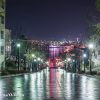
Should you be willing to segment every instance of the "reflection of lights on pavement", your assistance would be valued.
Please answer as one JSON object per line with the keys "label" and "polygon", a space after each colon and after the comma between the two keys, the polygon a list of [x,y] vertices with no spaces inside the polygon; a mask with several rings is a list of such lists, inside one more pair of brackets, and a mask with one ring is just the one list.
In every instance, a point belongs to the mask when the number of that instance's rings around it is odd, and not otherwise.
{"label": "reflection of lights on pavement", "polygon": [[[14,88],[15,92],[14,93],[18,95],[22,95],[23,93],[23,92],[22,88],[23,90],[22,86],[23,86],[22,82],[23,82],[22,78],[19,78],[19,77],[15,79],[14,82]],[[16,100],[18,99],[19,100],[23,100],[23,96],[18,96],[17,95]],[[26,85],[26,82],[25,83]],[[18,89],[18,87],[19,87],[19,88]]]}
{"label": "reflection of lights on pavement", "polygon": [[60,67],[58,67],[58,72],[60,69]]}
{"label": "reflection of lights on pavement", "polygon": [[[37,98],[36,94],[37,96],[36,91],[37,88],[36,87],[37,80],[36,75],[38,74],[30,74],[30,79],[31,77],[30,81],[31,79],[30,83],[30,87],[31,95],[30,93],[31,98]],[[33,96],[33,94],[34,94],[34,95]]]}
{"label": "reflection of lights on pavement", "polygon": [[[5,84],[3,81],[0,81],[0,94],[3,94],[4,92],[4,88],[3,88]],[[2,100],[4,100],[4,96],[0,95],[0,100],[2,97]]]}
{"label": "reflection of lights on pavement", "polygon": [[81,86],[82,84],[82,90],[84,87],[84,90],[82,91],[86,92],[84,91],[86,88],[86,84],[87,80],[86,76],[82,76],[81,80],[82,78]]}
{"label": "reflection of lights on pavement", "polygon": [[48,66],[47,68],[47,72],[49,70]]}
{"label": "reflection of lights on pavement", "polygon": [[67,75],[67,79],[66,77],[67,81],[66,79],[67,83],[66,81],[67,84],[65,88],[67,89],[65,89],[68,96],[68,99],[70,99],[72,90],[71,89],[71,74],[69,72]]}
{"label": "reflection of lights on pavement", "polygon": [[28,75],[24,75],[25,81],[28,81]]}
{"label": "reflection of lights on pavement", "polygon": [[64,70],[59,67],[58,68],[57,70],[59,71],[59,74],[63,74],[64,72]]}
{"label": "reflection of lights on pavement", "polygon": [[[94,83],[96,83],[92,80],[94,79],[88,79],[88,77],[86,76],[82,76],[81,79],[82,80],[81,83],[81,90],[82,94],[89,96],[87,98],[87,100],[95,100],[94,96],[95,97],[94,91],[95,87],[95,85]],[[84,97],[84,99],[85,99],[85,98]]]}

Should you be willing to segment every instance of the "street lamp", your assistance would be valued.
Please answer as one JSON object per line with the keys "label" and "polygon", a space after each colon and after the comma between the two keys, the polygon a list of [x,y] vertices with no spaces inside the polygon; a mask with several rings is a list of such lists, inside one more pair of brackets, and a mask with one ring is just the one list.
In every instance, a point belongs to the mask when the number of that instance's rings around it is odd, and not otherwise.
{"label": "street lamp", "polygon": [[69,63],[71,60],[71,58],[66,59],[68,60]]}
{"label": "street lamp", "polygon": [[65,62],[67,61],[66,59]]}
{"label": "street lamp", "polygon": [[91,66],[92,60],[92,51],[94,47],[94,45],[93,44],[89,44],[90,54],[90,75],[92,71],[92,64]]}
{"label": "street lamp", "polygon": [[92,49],[93,49],[94,45],[93,44],[89,44],[89,48]]}
{"label": "street lamp", "polygon": [[74,62],[75,62],[74,58],[73,61]]}
{"label": "street lamp", "polygon": [[21,47],[20,43],[17,43],[18,53],[18,72],[20,68],[20,47]]}
{"label": "street lamp", "polygon": [[21,45],[20,44],[19,42],[17,45],[17,46],[19,49]]}
{"label": "street lamp", "polygon": [[83,54],[83,57],[86,58],[88,56],[85,54]]}
{"label": "street lamp", "polygon": [[36,55],[32,54],[32,57],[35,58],[35,56]]}
{"label": "street lamp", "polygon": [[37,58],[38,61],[42,60],[40,59],[42,58]]}

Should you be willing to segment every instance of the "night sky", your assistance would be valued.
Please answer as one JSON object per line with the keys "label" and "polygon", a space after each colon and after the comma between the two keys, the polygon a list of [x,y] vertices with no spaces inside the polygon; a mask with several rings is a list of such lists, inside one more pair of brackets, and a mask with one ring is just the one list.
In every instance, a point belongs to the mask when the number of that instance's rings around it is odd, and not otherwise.
{"label": "night sky", "polygon": [[78,37],[83,39],[87,37],[87,24],[86,19],[87,21],[87,15],[89,11],[91,11],[95,5],[94,2],[96,0],[7,0],[6,9],[7,13],[6,14],[6,27],[12,30],[13,37],[15,37],[21,34],[27,35],[30,39],[49,39],[62,40],[66,38],[69,39],[74,39]]}

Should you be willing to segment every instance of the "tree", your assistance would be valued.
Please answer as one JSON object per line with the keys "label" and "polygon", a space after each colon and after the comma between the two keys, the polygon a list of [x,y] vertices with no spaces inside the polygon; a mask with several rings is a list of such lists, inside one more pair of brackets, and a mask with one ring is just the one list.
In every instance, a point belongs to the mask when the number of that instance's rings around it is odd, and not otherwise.
{"label": "tree", "polygon": [[99,43],[98,42],[100,39],[100,24],[99,22],[96,26],[95,24],[93,29],[91,29],[91,31],[92,33],[89,38],[88,42],[91,42],[89,43],[93,42],[95,45]]}
{"label": "tree", "polygon": [[96,0],[96,7],[99,12],[100,10],[100,0]]}
{"label": "tree", "polygon": [[25,56],[23,55],[27,53],[28,49],[28,47],[29,49],[31,45],[30,44],[27,40],[27,38],[23,35],[21,35],[17,41],[18,42],[20,43],[21,47],[20,46],[20,51],[21,57]]}
{"label": "tree", "polygon": [[[100,10],[100,0],[97,0],[95,1],[95,7],[97,8],[95,9],[96,10],[91,13],[91,11],[90,12],[89,11],[87,16],[87,22],[88,22],[88,30],[89,30],[90,35],[94,34],[95,32],[97,32],[98,26],[100,26],[100,24],[97,22],[98,19],[100,20],[100,16],[99,16],[100,14],[98,14]],[[100,31],[100,28],[99,31]],[[92,10],[92,9],[91,9]],[[97,24],[96,24],[97,23]]]}

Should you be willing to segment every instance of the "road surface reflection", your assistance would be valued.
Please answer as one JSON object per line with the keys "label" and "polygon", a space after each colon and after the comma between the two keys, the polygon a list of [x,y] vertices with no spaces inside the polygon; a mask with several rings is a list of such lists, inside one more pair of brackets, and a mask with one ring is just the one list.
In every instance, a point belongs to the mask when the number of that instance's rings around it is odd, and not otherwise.
{"label": "road surface reflection", "polygon": [[50,71],[45,69],[46,70],[44,70],[40,72],[29,74],[25,74],[16,76],[8,77],[1,77],[0,80],[0,100],[100,100],[100,78],[98,77],[92,77],[83,75],[79,75],[65,72],[64,70],[59,69],[50,69]]}

